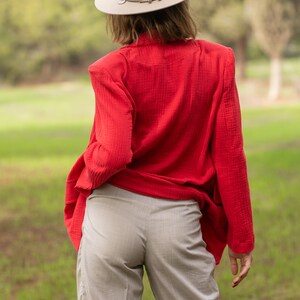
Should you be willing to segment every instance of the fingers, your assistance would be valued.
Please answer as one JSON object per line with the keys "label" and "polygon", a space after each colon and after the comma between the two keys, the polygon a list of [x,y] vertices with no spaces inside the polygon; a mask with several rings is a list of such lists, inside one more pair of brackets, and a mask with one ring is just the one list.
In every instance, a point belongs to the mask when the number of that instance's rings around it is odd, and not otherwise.
{"label": "fingers", "polygon": [[238,276],[232,282],[232,286],[233,288],[239,285],[242,280],[247,276],[249,271],[251,267],[252,260],[252,256],[250,255],[245,255],[240,259],[241,263],[241,270]]}
{"label": "fingers", "polygon": [[237,259],[235,257],[231,256],[230,255],[230,259],[231,271],[233,275],[236,275],[238,272],[238,266]]}
{"label": "fingers", "polygon": [[252,257],[251,253],[243,254],[238,254],[234,252],[229,248],[228,247],[228,252],[230,260],[231,270],[232,274],[235,275],[238,273],[239,267],[238,261],[240,261],[240,271],[238,275],[232,282],[232,287],[235,287],[240,284],[241,281],[247,276],[252,264]]}

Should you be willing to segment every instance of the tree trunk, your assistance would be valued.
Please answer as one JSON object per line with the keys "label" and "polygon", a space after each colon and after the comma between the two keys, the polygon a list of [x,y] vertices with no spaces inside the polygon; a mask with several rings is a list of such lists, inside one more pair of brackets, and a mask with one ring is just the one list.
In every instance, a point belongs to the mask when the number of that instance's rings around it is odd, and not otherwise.
{"label": "tree trunk", "polygon": [[271,71],[270,78],[269,97],[269,101],[273,102],[277,100],[279,97],[282,85],[282,58],[280,57],[272,57],[271,60]]}
{"label": "tree trunk", "polygon": [[246,79],[246,70],[247,56],[247,52],[248,38],[246,35],[237,40],[236,45],[237,54],[238,70],[238,74],[237,74],[239,79]]}

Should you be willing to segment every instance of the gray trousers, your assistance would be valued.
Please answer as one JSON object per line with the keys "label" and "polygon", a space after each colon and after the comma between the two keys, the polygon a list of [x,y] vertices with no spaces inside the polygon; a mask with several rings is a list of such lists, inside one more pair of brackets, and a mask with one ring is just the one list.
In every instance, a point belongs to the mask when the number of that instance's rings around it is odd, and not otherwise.
{"label": "gray trousers", "polygon": [[83,235],[77,261],[77,278],[78,300],[142,300],[143,287],[142,280],[144,265],[147,272],[152,291],[156,300],[215,300],[219,298],[219,290],[213,276],[215,261],[212,255],[206,250],[206,246],[203,240],[199,221],[201,214],[198,203],[193,200],[174,201],[149,197],[126,191],[105,183],[103,186],[95,190],[88,199],[83,225]]}

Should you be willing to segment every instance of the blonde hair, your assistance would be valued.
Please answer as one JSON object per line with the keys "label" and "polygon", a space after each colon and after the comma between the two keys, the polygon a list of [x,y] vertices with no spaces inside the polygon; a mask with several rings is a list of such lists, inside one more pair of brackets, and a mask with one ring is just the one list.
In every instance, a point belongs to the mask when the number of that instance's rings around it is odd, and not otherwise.
{"label": "blonde hair", "polygon": [[107,23],[108,27],[112,34],[113,41],[120,44],[125,45],[137,41],[139,35],[145,32],[151,37],[156,39],[163,43],[165,43],[193,38],[195,38],[197,33],[197,27],[190,13],[188,1],[184,1],[176,5],[160,10],[148,13],[133,15],[108,15]]}

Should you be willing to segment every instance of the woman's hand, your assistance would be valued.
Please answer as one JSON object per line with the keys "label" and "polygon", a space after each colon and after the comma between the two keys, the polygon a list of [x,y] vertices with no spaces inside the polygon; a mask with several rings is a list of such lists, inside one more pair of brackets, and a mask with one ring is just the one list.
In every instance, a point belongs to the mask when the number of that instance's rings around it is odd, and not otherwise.
{"label": "woman's hand", "polygon": [[[252,261],[252,253],[238,254],[234,252],[229,248],[228,247],[228,251],[231,267],[231,271],[233,275],[238,275],[232,282],[232,286],[233,288],[237,286],[247,275],[251,267]],[[238,260],[240,260],[240,270],[239,272],[239,267]]]}

